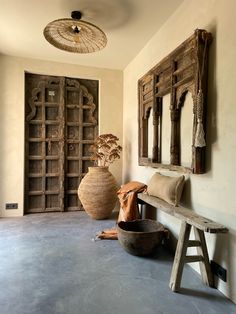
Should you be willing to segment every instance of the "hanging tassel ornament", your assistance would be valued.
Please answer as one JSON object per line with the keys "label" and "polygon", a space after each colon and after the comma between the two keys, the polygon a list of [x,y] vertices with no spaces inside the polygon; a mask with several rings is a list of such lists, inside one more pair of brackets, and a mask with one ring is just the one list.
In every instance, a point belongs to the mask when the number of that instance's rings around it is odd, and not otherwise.
{"label": "hanging tassel ornament", "polygon": [[205,137],[205,135],[202,121],[203,111],[203,93],[201,89],[198,91],[196,105],[197,120],[197,124],[195,138],[194,146],[197,147],[202,147],[206,146]]}
{"label": "hanging tassel ornament", "polygon": [[202,121],[203,117],[203,100],[202,81],[205,63],[206,61],[207,38],[207,35],[204,39],[205,42],[204,47],[201,71],[200,68],[199,63],[198,61],[197,65],[199,76],[199,90],[197,95],[196,104],[196,109],[197,123],[194,144],[195,147],[205,147],[206,145],[205,138],[205,134]]}

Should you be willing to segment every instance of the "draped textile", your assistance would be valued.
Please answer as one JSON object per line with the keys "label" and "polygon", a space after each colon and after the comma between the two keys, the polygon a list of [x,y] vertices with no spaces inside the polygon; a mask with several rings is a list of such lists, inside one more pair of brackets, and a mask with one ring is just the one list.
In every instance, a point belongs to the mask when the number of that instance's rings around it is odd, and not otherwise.
{"label": "draped textile", "polygon": [[[120,209],[119,213],[118,222],[121,221],[129,221],[134,220],[140,218],[137,202],[137,194],[145,191],[147,187],[146,185],[140,182],[136,181],[132,181],[125,184],[119,189],[117,193],[120,204]],[[107,229],[100,232],[97,236],[97,238],[102,239],[117,239],[117,232],[116,228],[111,228],[113,229]]]}

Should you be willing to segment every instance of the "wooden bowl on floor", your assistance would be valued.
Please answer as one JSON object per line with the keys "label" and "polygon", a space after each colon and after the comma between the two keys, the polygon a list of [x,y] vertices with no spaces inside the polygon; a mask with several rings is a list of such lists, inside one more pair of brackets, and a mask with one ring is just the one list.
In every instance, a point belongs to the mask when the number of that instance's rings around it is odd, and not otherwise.
{"label": "wooden bowl on floor", "polygon": [[135,220],[127,222],[122,221],[118,223],[117,228],[118,234],[118,238],[119,242],[124,249],[129,253],[135,255],[143,256],[152,254],[157,246],[161,244],[164,234],[165,229],[163,225],[157,221],[146,219],[141,219],[139,220]]}

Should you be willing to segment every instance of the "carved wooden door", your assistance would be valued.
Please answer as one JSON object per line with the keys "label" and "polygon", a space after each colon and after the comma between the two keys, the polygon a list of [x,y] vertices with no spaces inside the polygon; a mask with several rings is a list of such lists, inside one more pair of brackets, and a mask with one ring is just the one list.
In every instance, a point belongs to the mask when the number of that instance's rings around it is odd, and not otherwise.
{"label": "carved wooden door", "polygon": [[26,104],[25,113],[26,117],[25,130],[26,145],[25,150],[25,213],[80,210],[81,206],[77,194],[77,189],[80,181],[92,164],[89,157],[89,149],[97,135],[98,101],[98,81],[64,78],[66,77],[56,77],[31,74],[26,74],[26,87],[25,94]]}

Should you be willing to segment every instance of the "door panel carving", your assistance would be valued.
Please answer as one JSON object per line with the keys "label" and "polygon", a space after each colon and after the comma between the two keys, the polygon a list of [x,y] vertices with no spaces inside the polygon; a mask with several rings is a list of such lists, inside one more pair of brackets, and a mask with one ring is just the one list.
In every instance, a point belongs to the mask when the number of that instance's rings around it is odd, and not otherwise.
{"label": "door panel carving", "polygon": [[25,134],[26,141],[25,146],[25,209],[26,213],[39,212],[62,211],[81,210],[81,205],[77,196],[77,191],[80,181],[87,171],[90,164],[89,147],[94,143],[94,139],[97,137],[98,117],[98,81],[64,78],[66,77],[54,77],[30,74],[26,74],[26,106],[25,111],[26,115]]}

